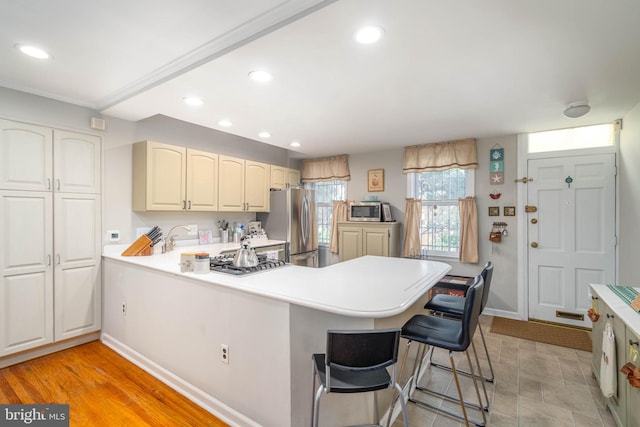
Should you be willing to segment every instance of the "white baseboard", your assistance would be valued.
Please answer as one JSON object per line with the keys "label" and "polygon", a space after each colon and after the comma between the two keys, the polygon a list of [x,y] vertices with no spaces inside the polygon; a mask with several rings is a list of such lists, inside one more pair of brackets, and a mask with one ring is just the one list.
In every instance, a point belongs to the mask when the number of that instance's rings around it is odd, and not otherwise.
{"label": "white baseboard", "polygon": [[173,389],[223,421],[233,426],[259,427],[261,425],[216,399],[214,397],[177,376],[108,334],[103,333],[101,339],[103,343],[128,360]]}
{"label": "white baseboard", "polygon": [[50,354],[86,343],[100,339],[100,331],[95,332],[62,341],[49,344],[29,350],[24,351],[12,355],[6,356],[0,359],[0,368],[2,368],[27,361],[32,359]]}

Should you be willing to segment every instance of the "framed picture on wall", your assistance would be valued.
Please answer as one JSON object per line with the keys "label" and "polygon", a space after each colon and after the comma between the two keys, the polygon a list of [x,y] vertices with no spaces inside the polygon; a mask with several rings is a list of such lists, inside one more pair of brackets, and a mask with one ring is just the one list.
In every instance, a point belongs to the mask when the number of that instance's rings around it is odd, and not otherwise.
{"label": "framed picture on wall", "polygon": [[384,191],[384,169],[372,169],[368,171],[368,192],[375,192]]}
{"label": "framed picture on wall", "polygon": [[515,206],[506,206],[503,208],[504,212],[504,216],[515,216]]}
{"label": "framed picture on wall", "polygon": [[490,206],[488,209],[488,215],[491,216],[499,216],[500,212],[500,210],[499,206]]}

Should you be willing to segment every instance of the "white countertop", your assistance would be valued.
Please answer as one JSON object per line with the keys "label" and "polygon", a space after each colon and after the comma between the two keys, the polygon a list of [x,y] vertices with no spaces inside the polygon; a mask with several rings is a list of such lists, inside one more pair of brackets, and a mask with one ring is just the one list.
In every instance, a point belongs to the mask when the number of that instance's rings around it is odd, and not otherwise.
{"label": "white countertop", "polygon": [[[239,248],[238,243],[230,243],[185,247],[179,247],[168,253],[148,256],[132,256],[124,257],[120,255],[127,245],[113,245],[105,247],[103,257],[110,259],[215,285],[227,287],[332,313],[356,317],[381,318],[393,316],[403,312],[440,280],[451,268],[448,264],[434,261],[385,257],[367,256],[321,268],[313,268],[291,265],[239,277],[223,273],[211,272],[205,274],[181,273],[179,265],[180,252],[208,252],[212,257],[225,250]],[[282,241],[267,240],[251,243],[254,247],[280,244]]]}
{"label": "white countertop", "polygon": [[[619,318],[636,336],[640,337],[640,313],[636,312],[628,304],[612,291],[604,284],[590,284],[592,292],[604,301],[608,307],[617,314]],[[640,288],[635,287],[633,288],[640,292]]]}

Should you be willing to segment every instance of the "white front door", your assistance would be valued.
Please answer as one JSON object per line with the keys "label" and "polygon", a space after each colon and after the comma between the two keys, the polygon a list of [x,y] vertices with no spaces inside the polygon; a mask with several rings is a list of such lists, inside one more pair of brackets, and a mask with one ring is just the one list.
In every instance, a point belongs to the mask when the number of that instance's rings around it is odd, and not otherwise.
{"label": "white front door", "polygon": [[615,170],[615,154],[601,154],[543,159],[532,159],[528,161],[528,176],[534,180],[527,183],[527,205],[538,210],[527,213],[528,247],[529,318],[575,326],[590,327],[591,323],[586,313],[590,306],[588,283],[615,283]]}

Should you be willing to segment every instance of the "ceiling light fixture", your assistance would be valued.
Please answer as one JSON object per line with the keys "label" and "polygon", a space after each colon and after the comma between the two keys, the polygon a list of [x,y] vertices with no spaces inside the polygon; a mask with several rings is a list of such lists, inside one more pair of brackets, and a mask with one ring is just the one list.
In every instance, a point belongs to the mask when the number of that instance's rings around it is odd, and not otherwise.
{"label": "ceiling light fixture", "polygon": [[256,71],[251,71],[248,75],[251,80],[262,83],[270,81],[272,79],[272,75],[269,73],[265,71],[261,70],[254,70]]}
{"label": "ceiling light fixture", "polygon": [[362,44],[371,44],[377,42],[384,35],[384,31],[381,27],[375,26],[367,26],[362,28],[356,32],[355,37],[356,41]]}
{"label": "ceiling light fixture", "polygon": [[203,101],[200,98],[189,96],[188,97],[184,97],[183,100],[186,104],[193,106],[199,106],[203,105]]}
{"label": "ceiling light fixture", "polygon": [[223,127],[228,127],[232,126],[232,122],[227,119],[223,119],[219,121],[218,120],[218,125],[222,126]]}
{"label": "ceiling light fixture", "polygon": [[42,49],[34,46],[28,45],[17,44],[14,46],[24,54],[31,57],[39,59],[49,59],[51,55]]}
{"label": "ceiling light fixture", "polygon": [[259,133],[259,137],[264,138],[270,138],[271,136],[272,135],[268,132],[264,131]]}
{"label": "ceiling light fixture", "polygon": [[589,112],[591,108],[586,101],[577,101],[571,103],[567,105],[564,111],[564,116],[571,118],[578,118],[583,116]]}
{"label": "ceiling light fixture", "polygon": [[295,141],[294,141],[290,143],[290,146],[293,147],[300,147],[301,144],[299,142]]}

